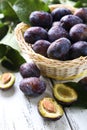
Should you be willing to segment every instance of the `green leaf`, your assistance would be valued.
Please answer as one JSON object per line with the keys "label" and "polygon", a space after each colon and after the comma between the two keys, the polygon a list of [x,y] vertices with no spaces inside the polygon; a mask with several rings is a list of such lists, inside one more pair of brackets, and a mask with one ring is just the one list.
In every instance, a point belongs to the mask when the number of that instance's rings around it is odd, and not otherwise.
{"label": "green leaf", "polygon": [[15,39],[14,33],[9,33],[1,40],[0,47],[0,56],[1,64],[8,69],[13,70],[18,70],[21,64],[25,62],[25,60],[21,55],[19,47],[17,41]]}
{"label": "green leaf", "polygon": [[15,71],[19,70],[20,65],[24,63],[25,62],[27,62],[25,60],[18,51],[9,46],[4,44],[0,44],[0,56],[1,64],[5,67],[10,70],[17,70]]}
{"label": "green leaf", "polygon": [[1,40],[1,44],[2,43],[11,47],[14,49],[15,49],[20,52],[20,49],[17,42],[15,38],[15,36],[14,31],[13,33],[9,33]]}
{"label": "green leaf", "polygon": [[49,8],[48,7],[43,1],[39,0],[17,0],[13,7],[15,11],[17,14],[17,15],[21,21],[26,23],[29,24],[29,16],[32,11],[39,10],[49,11]]}
{"label": "green leaf", "polygon": [[8,57],[4,57],[2,61],[1,60],[1,65],[6,68],[10,70],[13,70],[14,72],[15,68],[14,63],[11,63],[13,62],[9,59],[6,58]]}
{"label": "green leaf", "polygon": [[3,23],[0,23],[0,40],[7,34],[8,30],[8,26]]}
{"label": "green leaf", "polygon": [[0,45],[0,59],[2,59],[6,54],[7,49],[6,46],[2,45]]}
{"label": "green leaf", "polygon": [[0,9],[1,11],[4,15],[7,20],[12,20],[17,21],[18,19],[18,18],[10,3],[8,1],[4,0],[5,1],[0,1]]}
{"label": "green leaf", "polygon": [[16,1],[17,0],[6,0],[9,2],[13,5]]}
{"label": "green leaf", "polygon": [[78,98],[76,102],[72,104],[72,107],[76,107],[87,108],[87,89],[86,91],[87,88],[83,88],[85,87],[79,83],[66,83],[66,84],[75,89],[78,95]]}

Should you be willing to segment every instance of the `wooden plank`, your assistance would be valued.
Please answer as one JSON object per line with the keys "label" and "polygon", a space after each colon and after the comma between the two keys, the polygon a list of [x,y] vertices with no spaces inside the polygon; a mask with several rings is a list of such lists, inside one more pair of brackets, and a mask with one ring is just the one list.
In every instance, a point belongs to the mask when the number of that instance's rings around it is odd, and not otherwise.
{"label": "wooden plank", "polygon": [[[24,94],[20,91],[19,86],[20,81],[22,78],[19,73],[15,73],[16,79],[16,81],[14,85],[11,89],[4,91],[0,90],[0,130],[71,130],[70,126],[69,125],[65,115],[59,120],[55,121],[48,121],[44,119],[39,115],[37,107],[38,101],[45,96],[52,96],[51,88],[49,87],[52,87],[52,84],[51,84],[49,79],[42,78],[44,79],[47,84],[47,88],[45,92],[42,95],[35,98],[31,98],[24,96]],[[2,68],[1,67],[1,71],[7,71]]]}
{"label": "wooden plank", "polygon": [[66,114],[68,118],[72,129],[75,130],[87,130],[87,109],[81,108],[75,108],[69,107],[71,108],[66,108]]}

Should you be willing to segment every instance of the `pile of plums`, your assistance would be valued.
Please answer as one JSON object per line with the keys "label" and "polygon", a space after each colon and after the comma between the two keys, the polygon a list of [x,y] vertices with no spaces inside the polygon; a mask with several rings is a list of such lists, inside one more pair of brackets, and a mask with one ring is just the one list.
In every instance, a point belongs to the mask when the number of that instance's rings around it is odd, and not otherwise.
{"label": "pile of plums", "polygon": [[34,11],[30,14],[29,18],[30,24],[31,22],[31,27],[30,27],[26,30],[24,34],[24,38],[26,42],[32,45],[32,48],[35,52],[48,58],[62,60],[71,60],[77,58],[81,56],[87,56],[87,17],[87,8],[80,8],[75,11],[73,15],[69,9],[65,8],[57,8],[50,12],[50,13],[42,11]]}
{"label": "pile of plums", "polygon": [[19,71],[21,75],[23,78],[20,83],[19,85],[20,89],[25,95],[32,96],[37,96],[41,94],[45,91],[46,87],[46,83],[40,78],[40,74],[41,76],[39,68],[37,67],[35,63],[31,62],[30,63],[26,62],[27,63],[23,63],[20,67]]}

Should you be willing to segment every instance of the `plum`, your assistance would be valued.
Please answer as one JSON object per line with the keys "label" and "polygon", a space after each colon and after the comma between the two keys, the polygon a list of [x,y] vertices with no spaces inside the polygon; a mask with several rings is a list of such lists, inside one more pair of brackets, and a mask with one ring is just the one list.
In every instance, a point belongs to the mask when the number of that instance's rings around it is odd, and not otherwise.
{"label": "plum", "polygon": [[5,72],[7,73],[2,73],[0,76],[0,89],[6,90],[7,89],[13,86],[14,82],[15,82],[15,78],[14,74],[10,72]]}
{"label": "plum", "polygon": [[40,27],[31,27],[27,29],[24,34],[24,38],[27,43],[34,44],[37,40],[41,40],[42,39],[47,40],[48,36],[47,32],[44,28]]}
{"label": "plum", "polygon": [[53,94],[55,98],[61,105],[66,106],[70,106],[73,102],[77,101],[78,95],[76,91],[71,87],[67,85],[63,84],[56,84],[53,88]]}
{"label": "plum", "polygon": [[50,13],[42,11],[34,11],[30,14],[29,19],[30,21],[32,26],[39,26],[45,28],[50,28],[52,24],[52,17]]}
{"label": "plum", "polygon": [[83,23],[83,20],[78,17],[79,16],[71,15],[67,15],[63,17],[60,19],[60,21],[62,25],[62,27],[63,27],[68,31],[69,31],[71,27],[77,24],[82,23]]}
{"label": "plum", "polygon": [[80,8],[76,10],[74,14],[74,15],[80,17],[86,24],[87,22],[87,8]]}
{"label": "plum", "polygon": [[35,42],[32,46],[32,48],[35,52],[40,54],[44,56],[47,56],[47,50],[51,43],[49,41],[45,40],[39,40]]}
{"label": "plum", "polygon": [[19,85],[20,89],[25,95],[30,96],[38,96],[44,92],[46,88],[46,83],[42,80],[40,78],[34,77],[29,77],[31,78],[26,78],[22,79]]}
{"label": "plum", "polygon": [[38,67],[37,67],[35,63],[31,62],[30,63],[26,62],[27,63],[23,63],[20,67],[19,71],[23,78],[32,77],[40,77],[40,71]]}
{"label": "plum", "polygon": [[50,43],[52,44],[48,47],[47,54],[49,58],[61,60],[65,60],[65,58],[67,54],[68,53],[71,46],[71,44],[70,40],[69,40],[66,38],[61,38],[57,40],[52,43]]}
{"label": "plum", "polygon": [[69,34],[71,38],[71,39],[73,42],[82,41],[87,41],[87,25],[85,24],[77,24],[73,26],[70,30]]}
{"label": "plum", "polygon": [[81,56],[87,56],[87,42],[83,41],[77,41],[79,42],[75,42],[74,45],[73,43],[69,51],[71,59],[73,59],[77,58]]}
{"label": "plum", "polygon": [[72,13],[69,9],[65,8],[58,8],[54,9],[51,13],[53,17],[53,21],[58,21],[64,16],[69,14],[73,14]]}
{"label": "plum", "polygon": [[52,120],[57,120],[61,118],[63,116],[64,112],[62,106],[56,102],[53,98],[47,97],[45,97],[39,101],[38,106],[38,110],[41,116],[47,119]]}
{"label": "plum", "polygon": [[58,39],[62,37],[70,38],[69,37],[68,33],[62,26],[58,25],[60,26],[54,26],[49,29],[48,34],[48,38],[50,42],[53,42]]}

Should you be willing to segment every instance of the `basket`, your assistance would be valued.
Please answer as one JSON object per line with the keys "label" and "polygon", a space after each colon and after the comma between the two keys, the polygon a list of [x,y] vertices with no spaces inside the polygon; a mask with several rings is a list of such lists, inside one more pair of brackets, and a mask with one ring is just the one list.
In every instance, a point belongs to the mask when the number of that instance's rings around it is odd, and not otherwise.
{"label": "basket", "polygon": [[[83,78],[87,76],[87,55],[86,57],[82,57],[82,56],[78,58],[73,60],[63,61],[51,59],[45,57],[41,55],[34,52],[31,47],[31,44],[25,42],[23,35],[26,29],[30,26],[24,23],[20,23],[16,26],[15,31],[16,38],[20,47],[22,51],[22,52],[26,53],[29,57],[29,58],[33,60],[34,63],[38,66],[40,70],[42,75],[50,78],[58,80],[60,83],[69,82],[77,82]],[[57,5],[53,5],[51,6],[50,7],[51,11],[52,10],[57,7],[65,7],[67,8],[66,4],[65,6]],[[72,9],[72,12],[76,11],[75,10],[75,8],[68,6],[69,9]]]}

